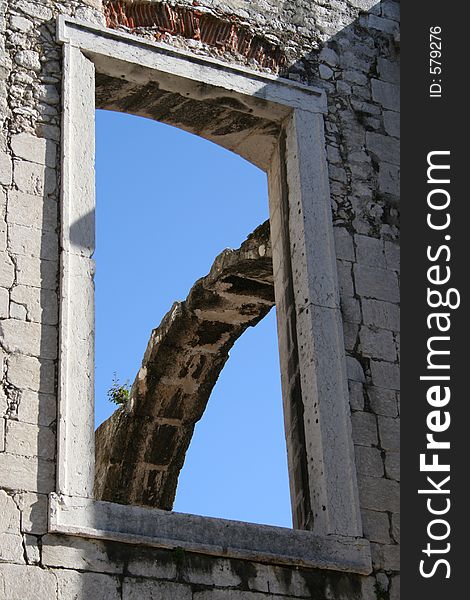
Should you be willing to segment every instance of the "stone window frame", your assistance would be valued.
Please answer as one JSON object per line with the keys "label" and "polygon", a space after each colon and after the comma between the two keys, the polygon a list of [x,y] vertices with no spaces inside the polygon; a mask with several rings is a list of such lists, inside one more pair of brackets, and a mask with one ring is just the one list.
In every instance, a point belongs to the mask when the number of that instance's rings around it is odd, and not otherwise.
{"label": "stone window frame", "polygon": [[[167,548],[180,547],[193,552],[267,562],[330,569],[367,574],[371,572],[370,543],[363,537],[352,436],[344,343],[339,298],[329,184],[323,128],[327,101],[322,90],[190,53],[62,16],[58,20],[57,41],[63,45],[62,167],[61,178],[61,278],[56,491],[50,495],[49,532]],[[279,343],[285,412],[289,402],[289,392],[283,371],[288,366],[288,336],[296,338],[304,410],[305,448],[309,489],[297,490],[290,471],[291,495],[300,492],[307,495],[316,517],[308,530],[283,528],[185,514],[93,500],[94,457],[94,338],[93,273],[95,184],[94,175],[95,71],[105,66],[118,74],[124,69],[174,81],[242,100],[252,114],[259,113],[279,124],[280,132],[268,168],[268,176],[276,302],[287,277],[291,285],[295,306],[294,332],[282,334],[287,307],[278,305]],[[287,244],[289,265],[282,250]]]}

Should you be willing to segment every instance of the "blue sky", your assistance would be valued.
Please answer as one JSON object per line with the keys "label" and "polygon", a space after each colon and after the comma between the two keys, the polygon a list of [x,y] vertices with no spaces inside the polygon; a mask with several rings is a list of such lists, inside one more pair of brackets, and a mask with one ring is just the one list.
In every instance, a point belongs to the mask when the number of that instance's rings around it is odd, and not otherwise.
{"label": "blue sky", "polygon": [[[96,279],[95,417],[97,426],[116,408],[106,399],[115,371],[121,382],[132,382],[139,367],[150,334],[175,300],[183,300],[194,282],[208,272],[216,255],[228,247],[237,248],[254,228],[268,218],[267,183],[263,172],[239,157],[207,141],[177,129],[142,118],[105,111],[97,111],[96,130],[97,229],[96,260]],[[206,412],[197,426],[180,478],[174,510],[179,511],[291,527],[291,519],[274,308],[255,328],[250,328],[236,344],[211,396]]]}

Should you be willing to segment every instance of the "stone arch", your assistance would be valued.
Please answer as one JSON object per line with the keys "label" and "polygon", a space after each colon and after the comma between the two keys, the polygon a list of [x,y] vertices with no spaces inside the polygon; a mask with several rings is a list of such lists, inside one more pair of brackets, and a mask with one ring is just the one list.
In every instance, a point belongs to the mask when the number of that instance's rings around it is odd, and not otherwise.
{"label": "stone arch", "polygon": [[[174,126],[209,140],[241,156],[266,172],[280,133],[279,124],[265,117],[237,97],[233,96],[226,90],[220,90],[201,84],[195,85],[179,78],[174,82],[172,77],[159,74],[158,81],[150,81],[139,74],[131,73],[123,63],[121,77],[106,75],[106,66],[101,64],[96,76],[96,107],[141,116]],[[263,103],[259,102],[261,108]]]}
{"label": "stone arch", "polygon": [[193,434],[195,423],[201,418],[215,383],[228,358],[230,349],[248,327],[256,325],[274,305],[274,289],[269,220],[253,232],[238,250],[225,250],[216,259],[208,275],[196,281],[184,302],[175,302],[159,326],[152,332],[141,367],[132,387],[129,405],[116,411],[96,432],[95,497],[103,500],[150,506],[172,510],[179,475]]}

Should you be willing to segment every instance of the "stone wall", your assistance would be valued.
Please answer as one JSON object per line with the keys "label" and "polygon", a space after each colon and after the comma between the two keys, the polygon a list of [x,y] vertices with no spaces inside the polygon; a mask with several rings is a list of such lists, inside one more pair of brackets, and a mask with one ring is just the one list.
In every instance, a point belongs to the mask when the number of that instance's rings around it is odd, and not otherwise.
{"label": "stone wall", "polygon": [[192,287],[185,302],[175,302],[158,327],[153,330],[141,366],[132,386],[129,401],[98,427],[95,437],[95,473],[94,498],[125,504],[134,504],[172,510],[179,476],[194,430],[195,423],[202,417],[213,388],[229,356],[230,350],[247,328],[256,325],[274,305],[274,293],[272,259],[268,220],[253,232],[238,250],[224,250],[215,260],[208,275],[198,280]]}
{"label": "stone wall", "polygon": [[[58,207],[60,176],[61,47],[55,43],[56,15],[63,13],[103,25],[104,15],[100,0],[4,0],[0,4],[0,206],[0,335],[2,374],[0,402],[0,599],[31,598],[68,600],[74,598],[121,599],[148,598],[210,600],[259,600],[270,597],[329,599],[399,599],[399,432],[399,333],[398,300],[399,267],[398,234],[399,63],[398,2],[362,0],[206,0],[198,3],[218,15],[229,15],[283,51],[282,75],[323,88],[327,92],[326,138],[334,220],[355,449],[364,533],[371,543],[374,573],[369,577],[211,557],[174,550],[163,550],[47,534],[47,495],[55,488],[56,402],[59,262]],[[166,32],[163,40],[194,52],[263,69],[253,57]],[[181,0],[177,6],[192,7],[192,0]],[[155,31],[134,31],[148,37]]]}

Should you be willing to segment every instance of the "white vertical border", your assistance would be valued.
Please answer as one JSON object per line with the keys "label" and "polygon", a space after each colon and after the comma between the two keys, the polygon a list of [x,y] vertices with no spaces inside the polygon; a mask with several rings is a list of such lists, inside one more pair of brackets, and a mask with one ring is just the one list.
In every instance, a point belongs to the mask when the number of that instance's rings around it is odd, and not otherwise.
{"label": "white vertical border", "polygon": [[348,385],[347,380],[344,342],[333,232],[331,204],[322,115],[295,109],[286,125],[286,173],[289,197],[289,222],[293,283],[296,308],[296,317],[307,458],[310,487],[310,500],[313,512],[313,531],[320,535],[334,534],[356,536],[362,536],[362,529],[351,426]]}
{"label": "white vertical border", "polygon": [[93,63],[84,57],[80,49],[70,44],[65,44],[63,48],[62,174],[61,201],[61,251],[59,385],[57,469],[57,492],[72,496],[93,497],[94,460],[94,263],[91,257],[94,250],[94,213],[95,207],[94,148],[95,76]]}

